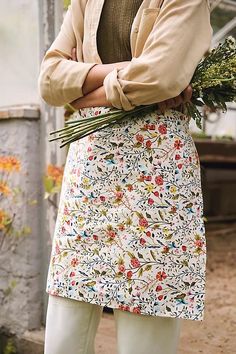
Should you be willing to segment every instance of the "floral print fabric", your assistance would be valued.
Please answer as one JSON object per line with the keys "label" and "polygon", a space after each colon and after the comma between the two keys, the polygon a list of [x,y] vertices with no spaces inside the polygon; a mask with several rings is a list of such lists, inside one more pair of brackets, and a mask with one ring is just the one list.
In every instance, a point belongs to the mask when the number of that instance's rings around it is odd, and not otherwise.
{"label": "floral print fabric", "polygon": [[[192,138],[189,132],[189,117],[175,110],[169,110],[164,115],[157,111],[126,119],[110,128],[106,128],[70,145],[64,175],[58,215],[54,235],[47,284],[47,293],[141,314],[197,320],[202,320],[204,310],[206,250],[199,158]],[[90,108],[79,111],[82,117],[106,112],[108,108]],[[73,118],[80,118],[79,113],[74,113]]]}

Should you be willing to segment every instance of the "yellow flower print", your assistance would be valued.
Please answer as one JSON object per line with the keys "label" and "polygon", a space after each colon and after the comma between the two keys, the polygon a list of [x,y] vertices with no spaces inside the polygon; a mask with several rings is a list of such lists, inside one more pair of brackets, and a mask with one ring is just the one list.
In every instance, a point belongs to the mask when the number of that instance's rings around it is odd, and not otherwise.
{"label": "yellow flower print", "polygon": [[101,209],[101,214],[105,216],[107,215],[107,210],[103,209],[102,211]]}
{"label": "yellow flower print", "polygon": [[164,226],[163,231],[165,235],[169,235],[170,231],[166,226],[165,228]]}
{"label": "yellow flower print", "polygon": [[83,184],[87,185],[89,183],[89,179],[85,177],[84,177],[82,181]]}
{"label": "yellow flower print", "polygon": [[169,193],[176,194],[177,192],[177,187],[175,186],[171,186],[169,190],[171,192]]}
{"label": "yellow flower print", "polygon": [[131,218],[130,217],[126,219],[126,225],[129,226],[133,224],[133,222]]}
{"label": "yellow flower print", "polygon": [[138,231],[143,232],[147,229],[143,226],[138,226],[137,229]]}
{"label": "yellow flower print", "polygon": [[147,191],[151,193],[151,191],[152,193],[155,187],[153,184],[147,184],[145,188]]}

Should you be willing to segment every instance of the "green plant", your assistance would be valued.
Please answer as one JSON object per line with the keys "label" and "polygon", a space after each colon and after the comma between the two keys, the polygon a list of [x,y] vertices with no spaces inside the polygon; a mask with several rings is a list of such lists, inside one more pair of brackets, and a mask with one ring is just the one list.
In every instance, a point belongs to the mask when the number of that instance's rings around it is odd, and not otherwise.
{"label": "green plant", "polygon": [[5,346],[3,354],[15,354],[17,353],[16,348],[14,344],[14,342],[12,338],[11,338],[9,339],[8,340],[6,346]]}
{"label": "green plant", "polygon": [[[218,110],[227,111],[226,102],[236,102],[236,43],[234,38],[228,37],[224,42],[219,44],[217,48],[213,49],[198,65],[191,81],[193,92],[191,102],[187,102],[184,106],[184,113],[195,120],[197,127],[202,128],[202,121],[204,117],[198,108],[204,106],[212,110]],[[83,138],[90,134],[117,123],[127,117],[131,118],[143,113],[145,114],[158,108],[158,103],[145,106],[139,106],[128,112],[120,109],[111,108],[107,113],[83,118],[78,114],[76,109],[74,109],[75,114],[72,120],[66,121],[66,128],[49,133],[56,136],[48,141],[61,140],[61,147]]]}
{"label": "green plant", "polygon": [[64,8],[67,9],[71,2],[71,0],[64,0]]}
{"label": "green plant", "polygon": [[8,155],[0,155],[0,219],[0,251],[8,251],[14,249],[18,243],[22,236],[26,236],[31,233],[31,229],[27,226],[20,226],[16,220],[16,212],[15,207],[19,201],[19,197],[23,194],[20,188],[14,184],[14,180],[15,174],[19,174],[21,170],[21,163],[19,159],[14,156]]}

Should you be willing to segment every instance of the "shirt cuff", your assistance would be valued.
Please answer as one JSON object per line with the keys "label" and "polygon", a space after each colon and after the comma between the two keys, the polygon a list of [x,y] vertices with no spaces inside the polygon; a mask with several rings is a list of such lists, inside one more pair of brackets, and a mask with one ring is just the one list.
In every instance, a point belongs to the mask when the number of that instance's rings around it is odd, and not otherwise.
{"label": "shirt cuff", "polygon": [[115,69],[113,71],[108,74],[105,78],[103,83],[106,95],[107,100],[115,107],[119,109],[122,109],[126,111],[129,111],[135,108],[126,96],[123,91],[118,77],[118,71],[119,70]]}

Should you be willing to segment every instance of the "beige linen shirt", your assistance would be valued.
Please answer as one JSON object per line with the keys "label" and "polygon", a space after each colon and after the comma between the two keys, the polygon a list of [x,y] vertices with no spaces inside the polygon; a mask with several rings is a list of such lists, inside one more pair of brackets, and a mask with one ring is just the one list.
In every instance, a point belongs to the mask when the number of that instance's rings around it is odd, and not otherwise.
{"label": "beige linen shirt", "polygon": [[[104,87],[108,101],[115,107],[130,110],[137,106],[150,104],[168,99],[176,96],[182,92],[190,82],[197,65],[210,46],[212,35],[212,28],[210,22],[209,0],[163,0],[144,0],[139,9],[133,22],[130,36],[132,59],[126,68],[119,70],[115,69],[107,75],[104,81]],[[43,99],[50,105],[61,106],[83,96],[82,88],[88,72],[94,65],[102,63],[97,50],[96,35],[103,6],[105,0],[72,0],[58,35],[46,53],[41,64],[40,73],[38,81],[39,91]],[[77,47],[77,54],[78,62],[70,60],[72,47]]]}

